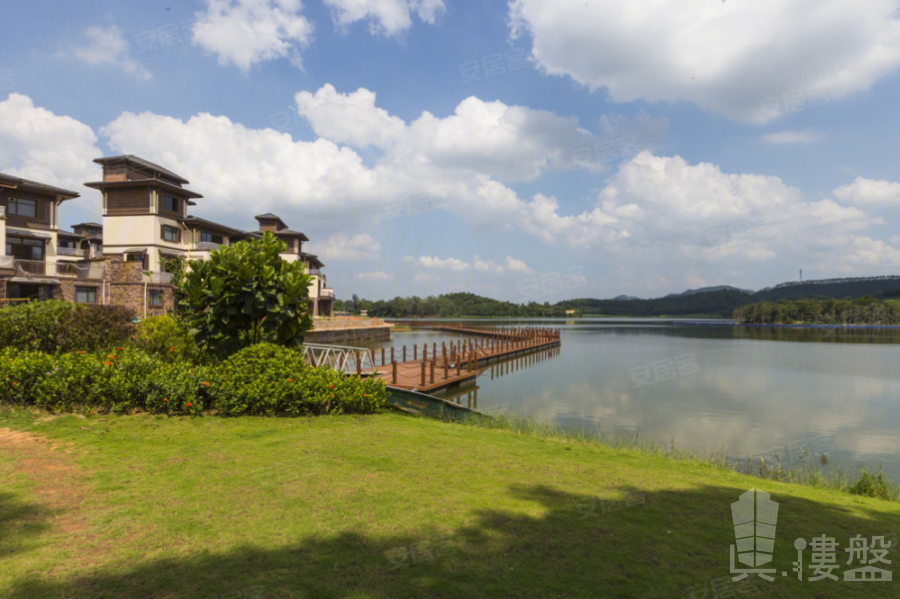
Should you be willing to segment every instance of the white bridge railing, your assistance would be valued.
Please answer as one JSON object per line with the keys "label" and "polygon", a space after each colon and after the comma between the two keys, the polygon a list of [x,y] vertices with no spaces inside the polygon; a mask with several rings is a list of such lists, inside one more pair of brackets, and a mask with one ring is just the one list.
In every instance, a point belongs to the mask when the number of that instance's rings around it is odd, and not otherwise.
{"label": "white bridge railing", "polygon": [[326,345],[303,343],[302,350],[305,358],[309,364],[315,367],[328,368],[350,374],[377,375],[377,371],[370,349],[345,346]]}

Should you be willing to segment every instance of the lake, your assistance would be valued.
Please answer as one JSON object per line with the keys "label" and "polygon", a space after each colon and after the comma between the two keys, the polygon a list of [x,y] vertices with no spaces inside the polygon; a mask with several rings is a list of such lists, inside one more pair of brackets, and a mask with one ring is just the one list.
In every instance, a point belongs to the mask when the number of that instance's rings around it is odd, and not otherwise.
{"label": "lake", "polygon": [[[782,465],[792,467],[811,461],[818,463],[823,452],[832,466],[883,465],[885,474],[900,481],[900,329],[811,329],[685,325],[666,321],[581,318],[576,320],[492,320],[488,324],[550,326],[562,329],[562,348],[537,360],[488,367],[478,378],[478,385],[462,391],[463,406],[476,392],[479,411],[504,411],[615,434],[638,434],[640,438],[706,454],[718,449],[735,461],[764,456],[768,464],[780,456]],[[454,334],[429,331],[395,332],[391,343],[396,347],[452,339]]]}

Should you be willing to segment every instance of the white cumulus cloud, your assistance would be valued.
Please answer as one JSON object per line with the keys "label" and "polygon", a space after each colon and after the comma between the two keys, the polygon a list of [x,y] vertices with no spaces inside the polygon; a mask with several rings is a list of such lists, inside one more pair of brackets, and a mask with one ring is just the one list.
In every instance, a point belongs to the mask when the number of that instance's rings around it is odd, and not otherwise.
{"label": "white cumulus cloud", "polygon": [[874,180],[858,177],[853,183],[840,187],[834,191],[834,195],[842,201],[859,206],[877,206],[900,205],[900,183],[881,180]]}
{"label": "white cumulus cloud", "polygon": [[752,1],[674,0],[510,0],[510,20],[513,37],[530,35],[535,63],[549,75],[567,76],[593,90],[604,88],[612,101],[691,102],[739,121],[764,122],[785,114],[784,103],[801,97],[824,103],[867,88],[900,67],[900,20],[896,18],[897,0],[756,0]]}
{"label": "white cumulus cloud", "polygon": [[315,252],[332,260],[365,260],[377,258],[381,250],[381,245],[369,234],[365,233],[349,236],[343,233],[335,233],[322,242],[314,244]]}
{"label": "white cumulus cloud", "polygon": [[395,36],[409,29],[412,25],[412,19],[414,15],[424,22],[434,24],[438,16],[446,10],[443,0],[324,0],[326,5],[331,8],[335,23],[340,27],[344,28],[358,21],[368,21],[370,31],[374,34],[379,34],[387,36]]}
{"label": "white cumulus cloud", "polygon": [[220,65],[234,65],[245,72],[259,62],[288,57],[297,67],[302,64],[301,51],[311,43],[314,29],[312,23],[302,14],[303,4],[298,0],[206,0],[206,11],[197,14],[197,20],[193,28],[192,43],[216,55]]}
{"label": "white cumulus cloud", "polygon": [[824,139],[824,135],[819,132],[811,130],[795,131],[793,129],[765,134],[762,139],[769,144],[777,145],[798,144],[808,144],[817,142]]}
{"label": "white cumulus cloud", "polygon": [[84,40],[78,44],[74,44],[69,48],[67,53],[91,65],[110,65],[118,68],[141,80],[149,80],[153,76],[142,65],[131,57],[130,45],[120,28],[111,23],[106,26],[93,26],[86,29],[84,33]]}

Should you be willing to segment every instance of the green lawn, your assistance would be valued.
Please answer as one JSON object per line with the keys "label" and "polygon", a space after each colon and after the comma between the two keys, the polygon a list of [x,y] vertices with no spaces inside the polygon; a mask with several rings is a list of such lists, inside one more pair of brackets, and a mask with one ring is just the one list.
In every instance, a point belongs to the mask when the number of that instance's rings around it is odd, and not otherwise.
{"label": "green lawn", "polygon": [[[700,464],[591,445],[548,440],[391,414],[297,419],[135,416],[51,417],[35,412],[0,410],[0,596],[8,599],[147,598],[457,598],[730,597],[729,544],[734,542],[730,504],[754,485],[769,492],[780,507],[774,563],[780,576],[755,596],[792,598],[899,597],[898,583],[799,582],[791,571],[794,538],[830,535],[840,542],[838,575],[849,567],[844,549],[852,536],[888,535],[900,531],[900,505],[827,490],[762,481]],[[900,580],[900,553],[892,552],[894,577]]]}

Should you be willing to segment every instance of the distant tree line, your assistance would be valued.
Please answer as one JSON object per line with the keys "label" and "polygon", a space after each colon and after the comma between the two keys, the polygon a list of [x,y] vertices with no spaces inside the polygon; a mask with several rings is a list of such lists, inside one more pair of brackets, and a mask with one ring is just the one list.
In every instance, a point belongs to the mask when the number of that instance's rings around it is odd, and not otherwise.
{"label": "distant tree line", "polygon": [[776,302],[764,302],[747,305],[735,309],[733,318],[736,322],[750,324],[788,324],[867,325],[900,325],[900,300],[882,300],[870,295],[854,299],[824,299],[780,300]]}
{"label": "distant tree line", "polygon": [[555,303],[517,303],[492,299],[469,293],[455,293],[424,297],[413,296],[374,301],[360,298],[354,293],[352,299],[335,301],[335,310],[358,314],[365,309],[369,316],[395,318],[526,317],[564,317],[567,310],[576,310],[577,315],[631,316],[638,317],[671,316],[675,317],[702,316],[732,318],[737,309],[751,305],[789,300],[813,299],[843,301],[869,296],[876,301],[900,297],[900,276],[842,279],[830,279],[799,284],[783,284],[752,293],[734,289],[728,289],[650,299],[636,299],[626,300],[585,298],[568,300]]}

